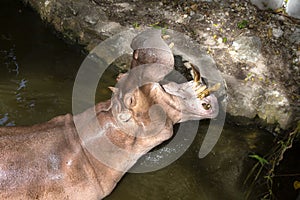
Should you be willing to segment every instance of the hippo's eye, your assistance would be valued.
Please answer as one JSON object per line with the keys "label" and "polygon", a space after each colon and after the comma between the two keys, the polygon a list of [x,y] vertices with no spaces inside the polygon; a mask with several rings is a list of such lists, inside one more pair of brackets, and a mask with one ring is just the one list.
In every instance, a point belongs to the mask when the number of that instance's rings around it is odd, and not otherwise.
{"label": "hippo's eye", "polygon": [[129,95],[125,95],[124,99],[124,103],[127,108],[131,108],[131,107],[135,106],[136,102],[134,97],[135,96],[131,95],[127,94]]}
{"label": "hippo's eye", "polygon": [[209,110],[211,107],[211,105],[207,103],[202,103],[202,105],[205,110]]}

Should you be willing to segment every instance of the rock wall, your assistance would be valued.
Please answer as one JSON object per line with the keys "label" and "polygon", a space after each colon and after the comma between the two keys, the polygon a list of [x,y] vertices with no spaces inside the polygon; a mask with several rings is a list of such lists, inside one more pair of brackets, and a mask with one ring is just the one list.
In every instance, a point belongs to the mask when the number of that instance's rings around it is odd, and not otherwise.
{"label": "rock wall", "polygon": [[287,4],[286,12],[289,14],[287,15],[289,15],[296,18],[300,19],[300,1],[298,0],[289,0]]}
{"label": "rock wall", "polygon": [[250,0],[252,4],[256,5],[259,9],[264,9],[262,10],[269,9],[277,9],[282,6],[283,2],[283,0]]}
{"label": "rock wall", "polygon": [[22,0],[27,4],[34,8],[39,14],[43,20],[50,24],[68,41],[72,41],[84,46],[89,51],[101,41],[129,27],[136,28],[143,26],[155,26],[161,28],[169,28],[183,32],[196,40],[212,56],[227,82],[228,90],[228,107],[227,112],[236,123],[247,124],[258,124],[266,127],[271,131],[292,128],[300,118],[299,113],[299,86],[300,80],[299,71],[300,49],[300,28],[298,23],[282,14],[259,10],[248,1],[240,1],[236,0],[228,1],[223,0],[215,1],[202,0],[198,1],[191,0],[187,1],[154,1],[108,0]]}

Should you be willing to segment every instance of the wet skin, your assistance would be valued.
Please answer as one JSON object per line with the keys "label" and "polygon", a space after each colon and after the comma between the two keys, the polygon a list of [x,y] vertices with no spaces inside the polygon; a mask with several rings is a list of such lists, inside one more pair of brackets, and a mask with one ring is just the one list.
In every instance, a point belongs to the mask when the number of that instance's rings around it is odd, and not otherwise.
{"label": "wet skin", "polygon": [[[145,66],[142,71],[151,69],[152,73],[145,73],[145,79],[154,80],[137,87],[132,79],[134,70],[120,77],[119,83],[120,87],[112,88],[114,95],[110,100],[98,103],[95,107],[75,116],[69,114],[56,117],[49,121],[44,123],[27,127],[0,127],[0,199],[102,199],[110,193],[124,174],[143,155],[173,135],[173,125],[180,122],[216,117],[218,113],[218,103],[216,97],[209,93],[214,90],[202,86],[199,79],[181,84],[171,82],[162,86],[158,82],[162,77],[155,76],[155,69],[168,73],[172,68],[174,62],[169,52],[159,53],[160,49],[149,49],[150,56],[145,56],[146,49],[137,49],[134,53],[132,68],[137,68],[141,65]],[[109,142],[123,151],[118,151],[114,149],[104,149],[107,151],[101,151],[103,157],[109,158],[109,162],[114,163],[113,168],[96,158],[86,148],[86,139],[95,144],[95,148],[106,148]],[[89,113],[94,110],[97,115],[88,119]],[[74,125],[74,120],[80,124],[80,138],[78,132],[78,127]],[[143,52],[143,56],[139,56],[139,52]],[[150,55],[156,56],[154,60]]]}

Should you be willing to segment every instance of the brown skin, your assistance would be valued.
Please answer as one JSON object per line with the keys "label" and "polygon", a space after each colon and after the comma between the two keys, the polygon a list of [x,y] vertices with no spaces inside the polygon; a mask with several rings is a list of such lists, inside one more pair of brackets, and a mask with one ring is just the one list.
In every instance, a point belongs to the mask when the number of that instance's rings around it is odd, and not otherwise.
{"label": "brown skin", "polygon": [[[73,118],[70,114],[57,117],[45,123],[28,127],[0,127],[0,199],[88,199],[90,200],[103,198],[110,193],[124,174],[137,160],[142,155],[146,153],[154,147],[171,137],[173,133],[172,125],[181,120],[181,111],[179,107],[180,98],[176,96],[168,94],[156,83],[150,83],[134,90],[129,94],[132,101],[125,103],[128,110],[132,116],[133,123],[124,123],[122,128],[113,115],[114,104],[109,101],[97,104],[95,108],[97,115],[97,119],[92,119],[83,126],[84,133],[89,134],[93,134],[95,125],[97,123],[106,130],[105,135],[113,144],[134,154],[123,155],[116,152],[110,152],[108,155],[113,162],[118,163],[118,168],[123,170],[116,170],[103,164],[99,161],[84,148],[83,142],[79,137],[74,124]],[[147,135],[147,128],[150,125],[148,109],[155,104],[159,104],[163,108],[167,115],[162,129],[154,133]],[[138,134],[127,133],[122,130],[130,130],[137,127],[140,127]],[[83,121],[88,111],[73,117]],[[106,146],[105,140],[101,137],[96,139],[97,144]],[[109,128],[104,125],[110,124]]]}

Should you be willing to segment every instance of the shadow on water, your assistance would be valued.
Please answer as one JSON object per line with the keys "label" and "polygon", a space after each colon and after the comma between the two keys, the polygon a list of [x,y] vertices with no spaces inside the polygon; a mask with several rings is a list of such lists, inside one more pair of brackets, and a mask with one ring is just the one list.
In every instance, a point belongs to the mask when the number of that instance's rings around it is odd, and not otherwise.
{"label": "shadow on water", "polygon": [[[19,1],[1,0],[0,5],[0,51],[0,126],[28,125],[46,121],[57,115],[71,112],[71,98],[73,83],[78,69],[84,58],[80,48],[67,45],[52,34],[40,20],[38,16],[31,10],[23,7]],[[167,167],[158,171],[144,174],[126,174],[112,194],[106,200],[116,200],[129,199],[136,200],[173,199],[209,200],[220,199],[243,199],[243,181],[249,170],[254,163],[247,156],[252,152],[264,152],[265,147],[271,143],[272,137],[268,134],[257,129],[236,127],[226,125],[218,143],[210,154],[203,159],[198,159],[198,152],[209,122],[203,120],[199,128],[198,134],[192,145],[180,159]],[[110,97],[110,92],[105,88],[113,83],[118,71],[110,68],[104,75],[102,90],[96,100],[104,100]]]}

